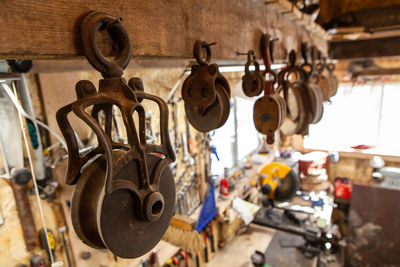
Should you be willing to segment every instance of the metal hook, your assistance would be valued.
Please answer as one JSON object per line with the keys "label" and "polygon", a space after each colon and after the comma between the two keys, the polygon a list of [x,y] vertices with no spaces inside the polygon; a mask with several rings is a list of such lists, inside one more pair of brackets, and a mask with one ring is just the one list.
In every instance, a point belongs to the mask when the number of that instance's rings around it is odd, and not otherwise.
{"label": "metal hook", "polygon": [[[199,65],[203,65],[204,66],[208,65],[211,59],[211,51],[210,46],[218,44],[215,42],[211,43],[207,43],[204,41],[196,41],[193,52],[195,58]],[[201,52],[202,48],[205,48],[206,50],[207,55],[205,60],[204,61],[201,57]]]}

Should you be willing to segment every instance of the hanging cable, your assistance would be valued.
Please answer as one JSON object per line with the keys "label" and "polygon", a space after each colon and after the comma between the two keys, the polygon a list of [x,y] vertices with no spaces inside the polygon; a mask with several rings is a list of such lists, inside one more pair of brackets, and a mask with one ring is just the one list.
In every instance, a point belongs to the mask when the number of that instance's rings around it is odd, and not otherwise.
{"label": "hanging cable", "polygon": [[[49,249],[51,248],[46,224],[44,216],[43,208],[42,206],[38,188],[34,167],[31,154],[29,145],[26,133],[26,129],[23,122],[21,109],[23,108],[19,105],[17,93],[14,83],[13,84],[14,95],[12,92],[10,87],[6,83],[2,83],[2,85],[7,92],[8,89],[7,95],[8,93],[11,99],[10,93],[13,96],[14,100],[12,98],[13,104],[20,107],[17,108],[20,125],[23,136],[25,147],[29,161],[31,171],[35,190],[35,193],[43,226],[46,237],[47,245]],[[63,262],[54,262],[54,259],[52,253],[49,253],[51,265],[53,267],[58,267],[63,265]]]}

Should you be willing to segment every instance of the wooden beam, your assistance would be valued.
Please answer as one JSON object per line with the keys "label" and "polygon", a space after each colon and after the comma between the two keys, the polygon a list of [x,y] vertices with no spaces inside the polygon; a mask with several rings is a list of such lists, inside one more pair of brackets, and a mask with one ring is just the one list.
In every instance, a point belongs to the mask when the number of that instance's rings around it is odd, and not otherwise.
{"label": "wooden beam", "polygon": [[374,69],[366,70],[355,72],[352,73],[353,76],[375,76],[392,75],[399,75],[400,73],[400,68],[391,68],[385,69],[387,68],[384,68],[380,69]]}
{"label": "wooden beam", "polygon": [[7,59],[13,58],[26,59],[55,59],[76,58],[83,55],[79,35],[79,27],[82,20],[87,14],[94,10],[107,12],[124,19],[122,23],[130,36],[134,58],[148,58],[185,59],[192,58],[193,43],[197,40],[204,40],[210,42],[216,41],[217,45],[213,49],[213,59],[235,60],[244,58],[235,54],[239,51],[244,52],[253,49],[258,52],[259,43],[262,33],[269,32],[272,36],[280,38],[276,50],[276,59],[286,58],[288,49],[299,49],[302,41],[316,45],[321,51],[326,52],[327,48],[326,35],[312,33],[302,26],[286,17],[261,1],[247,0],[222,0],[218,1],[210,0],[195,1],[189,0],[139,0],[135,1],[117,0],[113,1],[105,0],[90,0],[86,1],[74,0],[54,0],[50,1],[42,0],[2,0],[0,14],[0,58]]}
{"label": "wooden beam", "polygon": [[345,59],[364,58],[383,57],[396,56],[400,55],[400,36],[395,36],[397,37],[392,37],[372,39],[361,40],[351,41],[335,41],[329,42],[329,46],[330,54],[334,59]]}

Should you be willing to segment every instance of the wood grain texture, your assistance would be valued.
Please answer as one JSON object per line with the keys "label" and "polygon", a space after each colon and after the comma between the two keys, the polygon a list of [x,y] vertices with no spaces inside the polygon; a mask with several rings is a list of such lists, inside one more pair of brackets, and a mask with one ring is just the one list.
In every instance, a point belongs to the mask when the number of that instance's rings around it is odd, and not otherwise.
{"label": "wood grain texture", "polygon": [[272,36],[281,38],[276,50],[277,58],[286,58],[286,51],[300,47],[301,42],[308,42],[315,45],[325,52],[327,47],[324,37],[309,33],[298,21],[292,21],[284,15],[260,1],[250,0],[224,0],[218,1],[206,0],[202,1],[182,0],[149,0],[127,1],[119,0],[110,2],[105,0],[97,1],[61,0],[47,1],[1,0],[0,19],[0,31],[4,33],[0,37],[0,58],[41,58],[74,58],[83,54],[79,39],[79,26],[83,18],[90,12],[94,10],[108,12],[123,19],[122,23],[131,38],[133,56],[149,58],[192,58],[192,50],[195,40],[215,41],[219,44],[213,48],[213,59],[238,59],[242,57],[236,55],[237,51],[245,52],[253,48],[257,53],[262,32],[269,32]]}

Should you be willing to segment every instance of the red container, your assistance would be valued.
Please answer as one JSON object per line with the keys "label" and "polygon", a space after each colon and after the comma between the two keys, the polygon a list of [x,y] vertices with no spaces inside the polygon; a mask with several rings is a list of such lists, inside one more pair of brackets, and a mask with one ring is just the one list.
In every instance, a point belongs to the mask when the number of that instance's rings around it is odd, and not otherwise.
{"label": "red container", "polygon": [[335,197],[338,197],[347,199],[351,199],[351,195],[353,183],[347,179],[336,178],[335,180],[334,187],[334,193]]}
{"label": "red container", "polygon": [[298,161],[299,168],[299,172],[304,174],[307,175],[315,175],[319,174],[318,171],[322,169],[325,169],[327,165],[328,155],[328,153],[315,151],[315,152],[308,153],[303,155]]}
{"label": "red container", "polygon": [[229,194],[229,184],[228,179],[224,178],[221,178],[220,181],[220,194],[226,196],[230,195]]}

